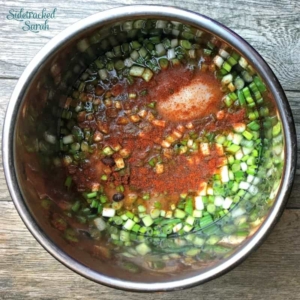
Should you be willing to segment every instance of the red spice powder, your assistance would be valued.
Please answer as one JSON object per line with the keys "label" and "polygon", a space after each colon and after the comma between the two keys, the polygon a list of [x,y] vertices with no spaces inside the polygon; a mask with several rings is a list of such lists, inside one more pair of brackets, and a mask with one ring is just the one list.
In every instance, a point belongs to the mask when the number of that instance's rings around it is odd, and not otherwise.
{"label": "red spice powder", "polygon": [[216,121],[210,122],[204,126],[205,130],[211,132],[219,130],[224,130],[231,129],[233,124],[236,123],[245,122],[246,116],[246,111],[243,107],[243,109],[241,109],[236,112],[230,113],[226,113],[224,119]]}
{"label": "red spice powder", "polygon": [[111,90],[111,92],[113,96],[117,96],[121,94],[124,90],[124,86],[120,84],[117,84],[113,86]]}
{"label": "red spice powder", "polygon": [[237,123],[245,121],[246,115],[246,110],[243,108],[234,113],[228,114],[225,115],[224,122],[226,122],[226,124],[231,125],[235,123]]}
{"label": "red spice powder", "polygon": [[169,69],[161,72],[155,77],[157,84],[153,90],[152,88],[149,92],[150,97],[154,100],[163,101],[167,99],[172,94],[179,91],[182,87],[187,86],[195,75],[192,71],[183,66],[179,66],[177,67]]}
{"label": "red spice powder", "polygon": [[156,174],[153,168],[142,166],[144,167],[135,167],[131,169],[130,183],[132,186],[145,191],[161,193],[166,192],[170,194],[179,193],[184,193],[190,191],[197,191],[201,182],[208,181],[215,172],[218,166],[219,159],[215,151],[212,151],[210,156],[203,156],[200,152],[189,157],[187,156],[181,155],[174,157],[171,164],[166,165],[165,168],[164,173],[160,174]]}
{"label": "red spice powder", "polygon": [[[150,127],[146,130],[141,130],[138,135],[137,137],[134,137],[130,139],[123,140],[123,144],[125,148],[128,148],[131,152],[131,153],[135,152],[138,157],[138,153],[142,151],[146,152],[152,148],[155,144],[160,144],[162,140],[162,138],[164,134],[165,128],[152,126],[153,127]],[[130,155],[133,156],[135,155]]]}
{"label": "red spice powder", "polygon": [[[109,122],[109,136],[105,137],[102,143],[105,145],[112,145],[119,144],[131,153],[130,157],[125,159],[130,171],[130,176],[124,175],[122,176],[112,170],[109,181],[113,180],[117,184],[129,185],[141,190],[159,193],[168,192],[168,194],[184,193],[190,191],[197,191],[201,182],[209,180],[216,171],[219,165],[219,158],[215,150],[211,150],[210,156],[204,156],[199,152],[189,156],[183,155],[178,155],[169,159],[163,158],[164,172],[161,174],[157,174],[154,168],[149,165],[148,162],[152,155],[161,153],[159,149],[162,140],[179,124],[185,125],[185,121],[180,122],[170,120],[166,123],[166,127],[153,126],[150,122],[143,119],[138,123],[119,126],[114,119],[110,118],[104,122]],[[150,82],[146,82],[140,79],[136,79],[135,83],[131,86],[127,86],[125,83],[116,85],[112,90],[113,95],[118,95],[121,93],[137,93],[138,97],[130,102],[124,102],[123,106],[127,105],[143,109],[149,103],[154,101],[158,103],[165,101],[174,93],[178,92],[181,88],[188,87],[192,79],[199,77],[204,82],[215,89],[219,89],[217,80],[210,73],[193,72],[183,66],[180,67],[170,68],[155,75]],[[245,111],[241,110],[235,113],[225,115],[224,119],[216,121],[210,118],[203,122],[196,124],[194,130],[197,132],[222,130],[231,128],[233,123],[242,122],[245,118]],[[78,188],[83,190],[94,182],[98,182],[103,170],[103,166],[101,162],[97,163],[97,159],[91,159],[89,167],[78,169],[73,179],[77,184]],[[218,90],[214,95],[216,99],[210,103],[206,112],[208,115],[220,108],[221,104],[222,93]],[[96,124],[94,120],[88,122],[92,128]],[[144,96],[140,94],[143,90],[147,90]],[[153,151],[155,147],[159,148],[157,152]]]}
{"label": "red spice powder", "polygon": [[128,93],[135,93],[139,94],[143,91],[148,91],[144,97],[143,95],[143,100],[148,103],[152,101],[162,101],[168,97],[172,94],[176,92],[181,88],[189,84],[192,79],[195,75],[193,72],[184,66],[178,66],[162,71],[154,76],[151,81],[147,82],[141,79],[136,79],[135,83],[128,87]]}

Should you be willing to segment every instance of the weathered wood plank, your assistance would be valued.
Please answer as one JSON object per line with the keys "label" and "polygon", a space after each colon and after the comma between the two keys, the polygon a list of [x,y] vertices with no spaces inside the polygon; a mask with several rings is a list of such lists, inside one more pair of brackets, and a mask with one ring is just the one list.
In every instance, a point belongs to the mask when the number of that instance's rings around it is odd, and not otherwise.
{"label": "weathered wood plank", "polygon": [[[146,294],[128,293],[107,288],[87,280],[69,270],[54,259],[35,241],[20,219],[11,201],[0,201],[0,299],[125,299],[138,299],[142,296],[146,299],[208,299],[300,299],[300,269],[299,265],[300,253],[300,210],[286,210],[281,220],[271,235],[259,250],[248,258],[244,263],[228,274],[214,281],[192,289],[170,293],[161,293],[153,295]],[[175,5],[208,15],[233,29],[257,49],[270,65],[286,90],[300,91],[300,2],[296,0],[245,0],[211,1],[207,0],[197,1],[189,0],[185,1],[171,0],[164,2],[160,0],[149,0],[147,4],[158,4]],[[1,30],[0,41],[0,129],[2,129],[5,108],[17,79],[34,56],[49,39],[73,23],[98,11],[127,4],[140,4],[139,0],[109,1],[95,0],[64,2],[56,0],[38,2],[37,0],[0,0],[0,26]],[[51,30],[38,33],[23,32],[20,22],[6,20],[9,9],[21,9],[38,12],[43,8],[52,9],[57,6],[57,18],[49,22]],[[300,134],[300,106],[299,101],[300,93],[286,92],[294,114],[298,138]],[[287,207],[300,208],[300,160],[298,151],[298,175]],[[0,200],[10,200],[1,165],[0,172]]]}
{"label": "weathered wood plank", "polygon": [[[242,36],[253,46],[257,49],[270,65],[280,80],[284,88],[288,90],[300,90],[300,85],[300,2],[296,0],[268,0],[260,1],[256,0],[242,1],[213,1],[208,0],[198,1],[189,0],[182,2],[177,0],[165,2],[158,0],[147,1],[148,4],[161,4],[174,5],[204,14],[219,21],[228,26]],[[70,6],[68,2],[54,1],[48,2],[26,1],[26,5],[18,1],[0,1],[0,26],[2,33],[0,40],[1,49],[0,56],[0,78],[18,78],[26,66],[42,46],[46,44],[49,39],[73,23],[96,12],[128,4],[141,4],[139,0],[121,1],[117,0],[107,1],[88,1],[74,0]],[[18,9],[22,7],[30,11],[39,11],[45,8],[49,11],[57,7],[56,19],[49,21],[50,30],[36,33],[21,30],[22,25],[17,21],[5,19],[10,9]]]}
{"label": "weathered wood plank", "polygon": [[[6,108],[9,102],[10,97],[17,82],[18,81],[14,79],[10,80],[9,79],[3,80],[4,79],[0,80],[0,128],[2,132],[2,128],[5,116]],[[2,135],[0,139],[2,140]]]}
{"label": "weathered wood plank", "polygon": [[[14,79],[12,80],[5,79],[7,80],[0,80],[0,130],[2,134],[2,132],[3,124],[7,105],[9,101],[12,92],[17,82],[18,81]],[[0,159],[0,201],[3,200],[10,200],[10,195],[8,191],[5,179],[4,174],[2,163],[2,154],[1,152]],[[0,145],[2,148],[2,135],[1,133],[0,141]]]}
{"label": "weathered wood plank", "polygon": [[[0,299],[7,299],[110,299],[125,299],[138,300],[141,296],[145,299],[153,299],[154,295],[148,294],[141,295],[136,293],[124,292],[102,286],[85,279],[69,270],[54,259],[38,244],[25,227],[16,212],[11,202],[0,202]],[[300,299],[300,267],[297,263],[300,259],[300,210],[286,210],[281,220],[265,243],[241,265],[224,276],[204,285],[185,291],[155,294],[155,299],[207,299],[274,299]]]}
{"label": "weathered wood plank", "polygon": [[300,208],[300,197],[299,199],[300,191],[300,176],[298,173],[295,178],[295,179],[292,191],[287,204],[287,208]]}
{"label": "weathered wood plank", "polygon": [[298,147],[298,151],[297,156],[298,160],[297,165],[297,174],[299,173],[300,175],[300,147],[299,149],[300,143],[300,98],[300,93],[294,92],[286,92],[286,95],[288,99],[292,112],[294,119],[296,130],[297,139]]}

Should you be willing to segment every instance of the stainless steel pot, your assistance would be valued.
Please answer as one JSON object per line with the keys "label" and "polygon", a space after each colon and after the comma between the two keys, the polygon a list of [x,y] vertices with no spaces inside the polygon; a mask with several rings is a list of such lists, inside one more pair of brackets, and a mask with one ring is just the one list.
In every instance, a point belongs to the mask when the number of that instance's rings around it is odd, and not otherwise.
{"label": "stainless steel pot", "polygon": [[[133,291],[163,291],[181,289],[205,282],[223,274],[233,268],[248,256],[266,237],[280,217],[290,192],[296,168],[296,136],[291,111],[284,93],[276,77],[263,59],[246,41],[224,26],[208,17],[174,7],[142,5],[122,7],[95,14],[69,27],[50,41],[33,59],[19,80],[8,105],[3,132],[3,155],[4,169],[8,186],[15,205],[23,221],[34,236],[49,253],[69,268],[91,280],[113,287]],[[174,260],[172,266],[162,272],[156,269],[138,268],[138,272],[130,272],[124,269],[124,259],[119,257],[114,260],[98,260],[88,255],[82,247],[68,243],[58,231],[52,227],[47,215],[41,208],[40,196],[37,192],[36,185],[46,184],[46,170],[37,156],[46,156],[41,139],[39,129],[55,124],[56,120],[53,116],[53,106],[62,106],[74,82],[87,65],[97,47],[97,43],[112,34],[112,28],[119,28],[125,21],[138,19],[158,19],[183,23],[204,31],[227,43],[248,60],[265,82],[274,101],[282,131],[282,152],[279,157],[283,160],[280,168],[274,163],[271,169],[279,174],[276,178],[270,177],[274,188],[266,191],[269,205],[261,208],[265,215],[259,219],[255,229],[248,238],[238,241],[230,253],[224,254],[221,258],[197,265],[192,262],[184,261],[185,265],[184,271],[176,268],[179,261]],[[37,173],[36,180],[28,181],[28,172],[26,167],[29,163]],[[43,116],[44,120],[38,119],[39,115]],[[147,263],[142,261],[141,266]]]}

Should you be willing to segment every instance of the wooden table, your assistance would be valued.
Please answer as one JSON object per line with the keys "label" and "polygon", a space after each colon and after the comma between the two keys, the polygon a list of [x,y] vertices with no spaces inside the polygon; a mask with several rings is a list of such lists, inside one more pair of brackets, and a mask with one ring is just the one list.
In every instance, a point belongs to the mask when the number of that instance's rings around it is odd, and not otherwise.
{"label": "wooden table", "polygon": [[[149,294],[141,294],[119,291],[96,284],[74,273],[58,262],[39,245],[23,224],[15,209],[6,186],[2,166],[0,172],[0,299],[141,299],[204,299],[300,299],[300,200],[299,193],[300,175],[296,175],[296,181],[289,202],[280,222],[264,244],[243,263],[225,276],[203,285],[188,290],[169,293]],[[174,1],[148,0],[147,4],[163,4],[174,5],[204,14],[219,21],[234,30],[254,46],[269,64],[279,79],[286,93],[294,114],[298,135],[300,131],[300,0],[200,0]],[[15,84],[26,66],[38,51],[55,35],[78,20],[99,11],[123,5],[143,3],[137,0],[109,1],[78,0],[68,1],[51,0],[47,1],[29,0],[0,0],[0,126],[2,127],[6,107]],[[55,19],[49,21],[49,30],[36,33],[22,30],[21,22],[6,19],[9,9],[21,9],[38,12],[45,8],[49,11],[57,8]],[[297,171],[299,172],[299,161]]]}

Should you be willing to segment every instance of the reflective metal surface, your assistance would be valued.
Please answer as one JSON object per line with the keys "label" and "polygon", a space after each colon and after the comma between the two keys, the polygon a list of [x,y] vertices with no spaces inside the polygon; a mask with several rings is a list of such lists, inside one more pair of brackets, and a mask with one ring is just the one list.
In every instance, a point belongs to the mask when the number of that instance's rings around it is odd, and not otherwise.
{"label": "reflective metal surface", "polygon": [[[296,162],[296,135],[291,112],[285,95],[277,79],[266,63],[252,47],[235,33],[217,22],[199,14],[171,7],[148,6],[128,6],[115,9],[96,14],[77,23],[67,29],[53,39],[39,52],[26,69],[20,79],[13,93],[7,110],[3,133],[3,159],[6,178],[10,192],[16,207],[26,226],[47,251],[72,270],[90,279],[112,287],[135,291],[161,291],[183,289],[212,279],[230,270],[244,259],[262,242],[280,217],[290,192],[295,172]],[[103,262],[96,266],[95,260],[88,258],[75,247],[66,243],[48,223],[46,218],[38,206],[39,196],[34,189],[26,180],[26,173],[23,169],[23,160],[30,159],[22,156],[24,144],[18,142],[17,137],[26,131],[26,124],[21,120],[28,109],[28,103],[34,102],[37,97],[36,109],[47,117],[46,102],[64,101],[69,89],[68,82],[72,83],[81,71],[79,66],[84,67],[85,62],[80,55],[74,52],[74,48],[79,41],[96,30],[105,36],[108,27],[129,20],[143,18],[158,18],[181,22],[206,31],[222,40],[240,52],[252,65],[265,82],[275,102],[276,106],[283,129],[285,162],[283,168],[283,172],[278,194],[274,193],[275,200],[266,217],[254,234],[234,249],[233,253],[205,269],[195,269],[191,268],[182,273],[166,274],[158,274],[153,272],[129,275],[121,269],[117,262]],[[50,71],[56,73],[52,68],[56,63],[64,70],[73,70],[73,73],[67,71],[60,77],[68,79],[48,82],[45,74]],[[55,87],[47,95],[43,104],[43,92],[38,88],[42,85]]]}

